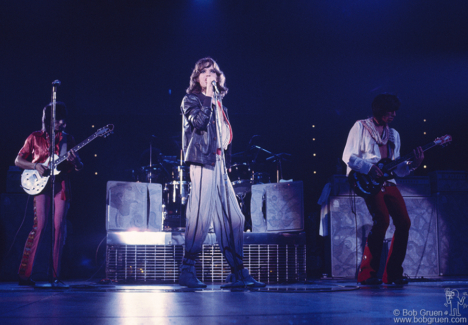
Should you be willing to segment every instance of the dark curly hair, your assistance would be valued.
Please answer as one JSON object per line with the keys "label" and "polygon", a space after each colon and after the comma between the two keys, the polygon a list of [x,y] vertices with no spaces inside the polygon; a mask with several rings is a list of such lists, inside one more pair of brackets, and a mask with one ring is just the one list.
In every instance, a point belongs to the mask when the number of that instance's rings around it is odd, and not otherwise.
{"label": "dark curly hair", "polygon": [[397,96],[392,94],[382,93],[384,94],[380,94],[375,97],[372,103],[372,108],[373,116],[377,118],[381,118],[383,116],[388,112],[392,112],[398,110],[400,107],[401,103]]}
{"label": "dark curly hair", "polygon": [[[50,127],[51,111],[52,107],[52,103],[49,103],[48,105],[43,108],[42,125],[42,130],[45,131],[49,131]],[[58,101],[56,103],[56,120],[66,120],[68,114],[67,109],[65,103]]]}
{"label": "dark curly hair", "polygon": [[210,57],[206,57],[199,60],[195,65],[195,67],[190,77],[190,84],[186,91],[187,94],[194,93],[199,93],[203,91],[199,83],[198,78],[201,72],[205,69],[209,67],[213,67],[217,75],[218,79],[217,83],[217,87],[220,93],[221,97],[223,97],[228,93],[228,89],[225,85],[225,81],[226,79],[224,73],[220,69],[217,63]]}

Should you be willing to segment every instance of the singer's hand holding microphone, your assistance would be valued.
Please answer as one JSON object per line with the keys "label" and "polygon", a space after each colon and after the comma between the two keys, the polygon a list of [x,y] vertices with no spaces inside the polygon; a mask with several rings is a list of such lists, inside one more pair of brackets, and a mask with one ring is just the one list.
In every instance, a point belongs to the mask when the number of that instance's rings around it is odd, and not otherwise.
{"label": "singer's hand holding microphone", "polygon": [[214,91],[216,94],[219,94],[219,91],[217,87],[217,83],[214,79],[211,83]]}

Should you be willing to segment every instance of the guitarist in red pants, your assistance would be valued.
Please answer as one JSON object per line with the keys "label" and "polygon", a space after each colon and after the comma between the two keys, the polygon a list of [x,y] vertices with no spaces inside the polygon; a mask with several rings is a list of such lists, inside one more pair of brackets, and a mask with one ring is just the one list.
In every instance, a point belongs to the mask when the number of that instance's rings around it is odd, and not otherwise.
{"label": "guitarist in red pants", "polygon": [[[54,199],[55,209],[54,223],[55,229],[55,235],[53,249],[53,275],[55,280],[52,285],[58,287],[67,287],[57,279],[59,272],[61,254],[66,235],[66,215],[68,210],[70,197],[70,187],[68,173],[74,170],[81,170],[83,165],[79,157],[72,149],[75,145],[75,139],[65,132],[67,112],[64,102],[56,102],[55,136],[55,154],[60,155],[70,150],[67,161],[57,166],[61,173],[55,176],[55,195]],[[35,255],[50,212],[51,194],[51,183],[50,180],[43,191],[34,197],[34,216],[33,227],[27,239],[18,273],[20,285],[32,285],[36,284],[31,278]],[[15,161],[16,166],[25,169],[37,170],[41,176],[48,172],[48,167],[43,164],[49,156],[49,149],[51,144],[49,136],[51,112],[51,103],[43,109],[42,130],[34,132],[28,136]]]}
{"label": "guitarist in red pants", "polygon": [[[368,236],[358,275],[358,280],[361,284],[378,285],[384,282],[388,284],[408,284],[408,279],[403,274],[402,264],[405,258],[411,223],[404,200],[397,187],[394,178],[384,181],[382,188],[377,193],[364,197],[366,204],[373,219],[373,226]],[[373,117],[357,121],[350,131],[342,158],[347,165],[347,175],[353,170],[376,179],[383,177],[383,171],[376,165],[381,159],[388,158],[395,161],[400,155],[400,139],[399,134],[394,128],[389,128],[388,124],[393,121],[401,104],[399,100],[395,95],[387,94],[378,94],[372,102]],[[392,217],[395,230],[388,256],[382,280],[377,277],[383,243],[389,223],[389,216]],[[398,165],[393,171],[396,176],[403,177],[409,175],[411,171],[419,167],[424,158],[423,148],[419,147],[414,150],[414,158],[411,163],[404,162]]]}

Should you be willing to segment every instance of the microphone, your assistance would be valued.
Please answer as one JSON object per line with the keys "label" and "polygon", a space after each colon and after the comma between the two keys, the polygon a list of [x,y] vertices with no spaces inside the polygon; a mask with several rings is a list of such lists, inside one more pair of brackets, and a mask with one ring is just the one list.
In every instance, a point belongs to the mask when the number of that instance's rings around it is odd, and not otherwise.
{"label": "microphone", "polygon": [[61,84],[62,83],[58,80],[56,80],[52,82],[52,85],[55,86],[60,86]]}
{"label": "microphone", "polygon": [[219,90],[218,90],[216,81],[214,79],[211,84],[212,84],[213,87],[215,92],[218,94],[219,94]]}

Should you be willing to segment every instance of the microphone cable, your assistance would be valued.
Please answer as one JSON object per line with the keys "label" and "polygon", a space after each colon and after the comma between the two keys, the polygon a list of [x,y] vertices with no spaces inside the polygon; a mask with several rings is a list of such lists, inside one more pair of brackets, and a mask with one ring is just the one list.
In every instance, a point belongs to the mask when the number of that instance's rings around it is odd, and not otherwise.
{"label": "microphone cable", "polygon": [[25,206],[24,215],[20,225],[18,228],[18,229],[14,236],[13,241],[7,253],[6,252],[5,258],[5,260],[7,256],[8,256],[12,249],[16,240],[16,238],[24,223],[26,218],[28,205],[31,195],[28,195],[27,201]]}

